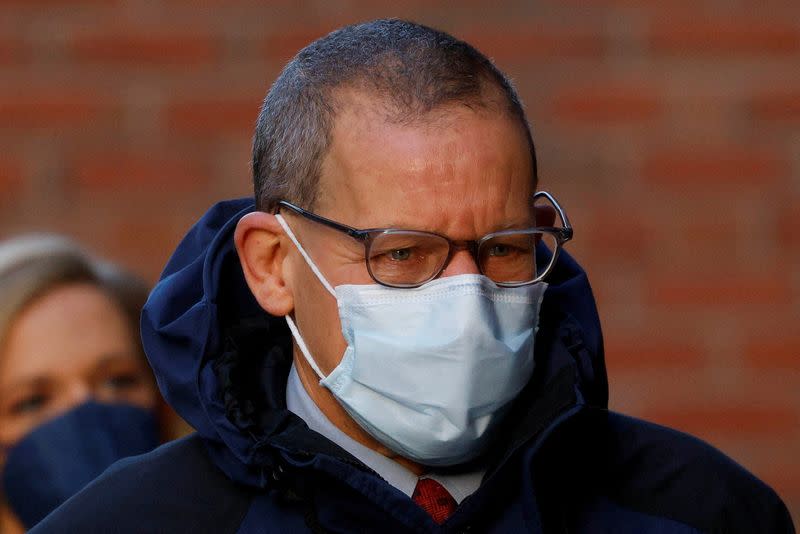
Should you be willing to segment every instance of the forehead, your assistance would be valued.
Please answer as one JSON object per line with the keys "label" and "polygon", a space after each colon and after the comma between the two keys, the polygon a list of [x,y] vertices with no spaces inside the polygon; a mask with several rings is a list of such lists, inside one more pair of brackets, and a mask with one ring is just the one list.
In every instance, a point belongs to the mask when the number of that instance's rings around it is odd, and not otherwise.
{"label": "forehead", "polygon": [[0,350],[0,385],[12,383],[18,379],[51,374],[68,374],[76,370],[82,371],[108,355],[124,353],[135,354],[133,340],[126,317],[119,307],[101,290],[89,284],[77,283],[54,288],[30,303],[12,322],[4,343]]}
{"label": "forehead", "polygon": [[473,108],[460,104],[448,104],[418,120],[408,121],[388,120],[378,100],[357,94],[339,109],[332,131],[330,146],[322,164],[318,212],[357,227],[397,226],[442,232],[452,236],[485,233],[507,226],[523,226],[530,220],[530,202],[534,184],[531,153],[525,131],[517,118],[492,106]]}

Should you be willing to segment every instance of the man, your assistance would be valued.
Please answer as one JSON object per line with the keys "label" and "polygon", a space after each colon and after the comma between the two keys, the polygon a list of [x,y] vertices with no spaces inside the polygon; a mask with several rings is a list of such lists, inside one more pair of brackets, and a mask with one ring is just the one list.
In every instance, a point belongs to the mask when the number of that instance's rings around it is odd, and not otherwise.
{"label": "man", "polygon": [[119,463],[40,525],[38,532],[793,532],[785,506],[771,490],[725,456],[689,436],[606,411],[607,388],[598,318],[585,274],[561,248],[573,236],[566,214],[550,195],[537,191],[536,160],[530,131],[516,93],[504,75],[471,46],[430,28],[395,20],[382,20],[341,29],[307,47],[287,66],[266,97],[256,128],[253,156],[255,199],[218,204],[194,227],[170,261],[145,310],[142,323],[145,346],[166,398],[199,433],[148,455]]}

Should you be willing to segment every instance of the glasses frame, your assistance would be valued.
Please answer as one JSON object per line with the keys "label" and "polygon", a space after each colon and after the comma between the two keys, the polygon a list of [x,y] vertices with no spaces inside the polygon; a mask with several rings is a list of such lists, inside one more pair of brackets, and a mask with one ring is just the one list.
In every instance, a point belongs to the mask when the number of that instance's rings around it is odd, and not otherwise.
{"label": "glasses frame", "polygon": [[[358,229],[332,220],[302,208],[284,200],[277,201],[276,214],[282,206],[307,219],[345,234],[362,243],[365,248],[364,261],[370,276],[376,283],[388,287],[406,289],[419,287],[440,276],[450,262],[455,251],[466,249],[470,251],[481,274],[486,276],[481,266],[478,253],[485,242],[499,236],[524,233],[545,233],[554,237],[556,245],[547,268],[533,280],[517,283],[509,283],[493,282],[502,287],[516,287],[533,284],[542,281],[552,270],[557,260],[561,247],[573,237],[573,229],[565,212],[553,195],[545,191],[538,191],[533,196],[533,203],[540,199],[546,199],[555,209],[561,223],[561,227],[548,226],[514,230],[507,230],[487,234],[478,240],[453,240],[443,235],[433,232],[392,228],[380,228]],[[449,246],[447,257],[438,271],[422,282],[402,285],[386,283],[376,278],[370,266],[369,255],[372,244],[378,236],[397,232],[437,237],[445,240]]]}

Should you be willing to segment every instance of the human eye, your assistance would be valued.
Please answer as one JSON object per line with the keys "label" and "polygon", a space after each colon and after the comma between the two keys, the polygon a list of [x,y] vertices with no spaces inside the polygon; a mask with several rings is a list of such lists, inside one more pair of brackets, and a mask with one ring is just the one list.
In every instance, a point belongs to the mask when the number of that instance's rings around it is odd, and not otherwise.
{"label": "human eye", "polygon": [[493,280],[501,282],[522,281],[530,278],[535,270],[535,236],[528,233],[506,233],[504,234],[496,235],[483,244],[480,253],[480,266],[483,273]]}
{"label": "human eye", "polygon": [[124,356],[113,358],[104,362],[96,371],[92,379],[97,398],[106,401],[117,401],[129,399],[137,396],[142,392],[150,389],[151,385],[146,367],[137,358]]}
{"label": "human eye", "polygon": [[128,372],[120,373],[114,374],[106,378],[103,384],[106,388],[116,391],[126,391],[130,389],[135,388],[142,384],[143,378],[140,373]]}
{"label": "human eye", "polygon": [[35,414],[44,409],[49,400],[49,396],[45,393],[41,392],[35,392],[23,396],[11,403],[10,412],[13,415],[22,416]]}
{"label": "human eye", "polygon": [[393,261],[407,261],[413,256],[415,251],[411,248],[400,248],[391,250],[387,254],[389,259]]}
{"label": "human eye", "polygon": [[502,257],[510,255],[513,252],[512,247],[506,244],[497,243],[492,245],[489,249],[488,254],[494,257]]}
{"label": "human eye", "polygon": [[382,234],[375,238],[369,248],[368,265],[374,278],[379,281],[390,285],[399,284],[413,284],[427,279],[434,274],[447,256],[449,244],[446,240],[433,234],[428,234],[417,232],[394,231]]}
{"label": "human eye", "polygon": [[522,257],[527,257],[532,254],[533,246],[529,243],[522,240],[514,240],[512,241],[502,242],[500,241],[489,244],[486,251],[488,257],[497,261],[506,260],[515,260]]}
{"label": "human eye", "polygon": [[426,252],[419,247],[415,246],[406,246],[396,247],[394,246],[390,248],[383,248],[379,250],[372,250],[370,256],[370,263],[374,269],[378,269],[388,271],[394,271],[412,269],[417,265],[425,262]]}
{"label": "human eye", "polygon": [[428,254],[424,246],[416,240],[408,238],[393,237],[392,239],[386,239],[382,242],[374,244],[370,251],[370,261],[374,264],[382,264],[394,266],[422,261]]}
{"label": "human eye", "polygon": [[141,390],[149,387],[149,382],[147,376],[143,370],[133,369],[123,369],[119,370],[111,370],[101,377],[98,384],[100,390],[100,394],[114,398],[123,398],[131,394],[135,394]]}

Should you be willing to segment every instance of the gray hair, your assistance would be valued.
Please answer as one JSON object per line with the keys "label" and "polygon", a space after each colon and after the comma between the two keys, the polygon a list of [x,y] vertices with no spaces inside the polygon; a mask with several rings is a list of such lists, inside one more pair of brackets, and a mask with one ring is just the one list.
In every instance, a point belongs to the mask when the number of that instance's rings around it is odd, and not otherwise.
{"label": "gray hair", "polygon": [[337,109],[336,90],[352,87],[378,97],[385,106],[387,120],[408,124],[429,117],[432,111],[446,104],[459,103],[474,109],[500,104],[512,116],[519,120],[527,137],[533,164],[532,181],[536,182],[536,156],[529,125],[519,98],[511,82],[489,59],[467,43],[438,30],[410,22],[394,19],[384,19],[341,28],[305,47],[288,63],[267,94],[257,121],[253,144],[252,162],[256,204],[259,210],[272,211],[279,200],[287,200],[311,210],[317,201],[320,167],[328,148]]}
{"label": "gray hair", "polygon": [[63,237],[50,234],[35,234],[18,237],[0,243],[0,348],[4,343],[14,320],[32,301],[59,286],[74,283],[88,283],[104,291],[123,311],[130,325],[134,340],[140,348],[139,317],[148,293],[147,286],[139,278],[109,262],[95,258],[74,242]]}

